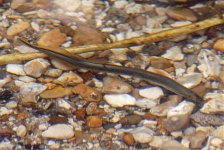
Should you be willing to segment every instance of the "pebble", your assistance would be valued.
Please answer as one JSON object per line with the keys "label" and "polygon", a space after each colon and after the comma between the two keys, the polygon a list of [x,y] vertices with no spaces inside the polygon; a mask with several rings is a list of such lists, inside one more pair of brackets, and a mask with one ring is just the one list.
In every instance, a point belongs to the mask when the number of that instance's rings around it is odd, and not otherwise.
{"label": "pebble", "polygon": [[83,26],[79,26],[75,31],[75,33],[73,37],[73,41],[75,46],[83,45],[94,44],[99,44],[104,42],[105,41],[105,37],[98,29],[85,25],[81,25]]}
{"label": "pebble", "polygon": [[188,114],[182,114],[180,115],[174,116],[168,117],[168,118],[164,120],[163,124],[165,129],[170,132],[175,131],[179,131],[185,129],[187,127],[188,127],[190,119]]}
{"label": "pebble", "polygon": [[47,32],[43,34],[37,42],[38,46],[49,47],[58,47],[65,42],[66,38],[66,36],[63,32],[62,34],[58,28],[54,28],[56,29],[52,29],[52,30]]}
{"label": "pebble", "polygon": [[19,76],[18,80],[28,83],[29,82],[35,82],[36,80],[36,79],[29,76]]}
{"label": "pebble", "polygon": [[13,111],[12,110],[5,107],[0,107],[0,116],[7,115],[11,114]]}
{"label": "pebble", "polygon": [[105,77],[103,80],[103,86],[102,91],[103,93],[112,94],[126,94],[131,92],[133,88],[131,85],[117,78],[109,77]]}
{"label": "pebble", "polygon": [[177,79],[177,83],[178,82],[184,86],[188,88],[192,88],[200,84],[202,80],[202,74],[200,73],[188,73],[190,74],[185,74],[181,77]]}
{"label": "pebble", "polygon": [[185,147],[180,143],[174,140],[168,140],[170,141],[165,141],[162,145],[160,149],[163,150],[189,150],[189,149]]}
{"label": "pebble", "polygon": [[219,138],[215,138],[211,139],[211,144],[217,147],[222,147],[222,145],[221,145],[223,142],[223,140]]}
{"label": "pebble", "polygon": [[75,67],[69,63],[62,60],[56,59],[51,59],[51,63],[55,68],[65,71],[67,71],[73,70],[77,67]]}
{"label": "pebble", "polygon": [[24,70],[26,73],[26,74],[36,78],[40,77],[47,69],[50,65],[48,61],[44,59],[40,58],[38,58],[27,62],[24,66]]}
{"label": "pebble", "polygon": [[213,135],[223,140],[224,140],[224,133],[223,135],[224,131],[224,125],[217,127],[217,129],[216,129],[212,132],[212,136]]}
{"label": "pebble", "polygon": [[23,76],[27,74],[25,73],[23,65],[17,64],[7,64],[6,67],[6,71],[10,73],[18,75],[22,75]]}
{"label": "pebble", "polygon": [[72,108],[72,106],[65,100],[60,98],[60,99],[57,100],[58,107],[62,108],[66,110],[71,110]]}
{"label": "pebble", "polygon": [[4,77],[6,78],[0,79],[0,88],[1,88],[8,83],[12,81],[12,80],[11,76],[6,75],[8,76]]}
{"label": "pebble", "polygon": [[21,53],[25,53],[23,54],[28,53],[34,53],[39,51],[37,50],[36,50],[28,46],[24,45],[18,45],[20,46],[16,46],[15,49],[16,50],[20,52]]}
{"label": "pebble", "polygon": [[[171,140],[171,138],[167,136],[153,136],[153,138],[151,142],[150,143],[149,142],[150,146],[157,148],[161,148],[163,144],[167,141]],[[172,150],[171,148],[170,150]]]}
{"label": "pebble", "polygon": [[204,100],[210,100],[214,99],[219,100],[223,100],[224,98],[224,93],[219,93],[213,92],[215,93],[209,92],[205,94],[207,95],[204,96]]}
{"label": "pebble", "polygon": [[103,123],[101,118],[97,116],[88,116],[86,120],[87,124],[88,127],[91,128],[96,128],[101,127]]}
{"label": "pebble", "polygon": [[148,128],[155,129],[156,129],[157,123],[157,121],[151,120],[145,120],[147,119],[143,120],[138,124],[141,125],[142,125]]}
{"label": "pebble", "polygon": [[219,39],[216,41],[215,42],[213,46],[213,49],[220,50],[218,51],[224,52],[224,39],[222,38],[223,39]]}
{"label": "pebble", "polygon": [[170,117],[180,115],[190,115],[192,112],[194,108],[195,104],[191,102],[185,101],[184,101],[180,103],[175,107],[170,109],[167,114],[167,117]]}
{"label": "pebble", "polygon": [[136,99],[130,95],[128,94],[105,94],[103,98],[104,98],[105,101],[113,107],[121,107],[129,105],[135,105],[136,101]]}
{"label": "pebble", "polygon": [[63,124],[55,124],[57,125],[53,125],[49,127],[46,131],[42,132],[42,137],[46,138],[59,139],[68,139],[73,137],[75,133],[74,132],[73,127],[71,125]]}
{"label": "pebble", "polygon": [[20,91],[19,95],[20,93],[21,102],[25,104],[28,103],[36,103],[36,101],[37,103],[36,96],[42,92],[47,89],[47,86],[41,84],[30,82],[28,83],[21,83],[20,87]]}
{"label": "pebble", "polygon": [[155,107],[158,103],[154,100],[149,99],[145,98],[141,98],[143,99],[137,99],[136,102],[136,106],[140,107],[141,108],[149,109]]}
{"label": "pebble", "polygon": [[184,56],[182,52],[181,51],[180,47],[176,46],[172,47],[167,50],[166,49],[166,53],[162,55],[162,57],[167,59],[175,61],[179,61],[183,60]]}
{"label": "pebble", "polygon": [[61,86],[56,86],[56,87],[52,89],[46,90],[40,94],[40,97],[43,98],[61,98],[66,96],[70,96],[72,93],[72,92],[71,88],[65,88]]}
{"label": "pebble", "polygon": [[165,58],[153,56],[154,57],[150,57],[150,63],[152,67],[159,69],[164,69],[169,68],[173,66],[170,60],[169,60]]}
{"label": "pebble", "polygon": [[134,145],[135,141],[133,135],[129,133],[125,133],[123,136],[123,138],[122,138],[124,142],[125,143],[130,146]]}
{"label": "pebble", "polygon": [[71,71],[70,72],[66,73],[68,72],[62,74],[61,76],[54,81],[54,83],[59,84],[63,86],[67,86],[68,85],[73,86],[83,82],[83,80],[80,76],[75,73]]}
{"label": "pebble", "polygon": [[139,123],[142,119],[142,117],[137,115],[129,115],[125,117],[120,120],[120,123],[123,125],[133,125]]}
{"label": "pebble", "polygon": [[194,12],[190,9],[181,7],[177,8],[179,7],[174,8],[176,7],[170,7],[169,9],[168,7],[166,14],[167,12],[168,16],[174,19],[179,20],[183,20],[194,21],[192,22],[197,21],[197,17]]}
{"label": "pebble", "polygon": [[97,102],[101,100],[102,100],[102,96],[101,92],[98,91],[85,84],[80,84],[76,86],[72,89],[72,91],[74,94],[78,94],[85,100],[93,102]]}
{"label": "pebble", "polygon": [[129,132],[133,135],[135,141],[139,143],[149,143],[151,140],[152,142],[154,131],[148,128],[144,127],[140,127],[136,128]]}
{"label": "pebble", "polygon": [[114,2],[114,7],[120,9],[124,9],[125,7],[128,3],[126,0],[118,0]]}
{"label": "pebble", "polygon": [[150,109],[150,112],[154,115],[159,116],[163,117],[161,116],[166,116],[169,110],[177,105],[179,101],[179,99],[174,97],[173,99],[172,97],[172,99],[168,101],[158,105]]}
{"label": "pebble", "polygon": [[23,137],[27,134],[27,130],[25,126],[24,125],[20,125],[16,130],[16,132],[17,136],[22,137]]}
{"label": "pebble", "polygon": [[62,70],[58,69],[50,68],[52,69],[49,69],[43,74],[50,77],[54,77],[54,78],[58,77],[62,74]]}
{"label": "pebble", "polygon": [[13,109],[17,107],[18,106],[18,102],[14,101],[9,101],[11,102],[6,103],[6,107],[10,109]]}
{"label": "pebble", "polygon": [[163,90],[159,87],[152,87],[150,88],[140,89],[139,91],[139,95],[146,98],[154,100],[156,100],[160,98],[164,95]]}
{"label": "pebble", "polygon": [[13,150],[15,146],[16,145],[13,145],[10,141],[4,140],[0,142],[0,149],[3,150]]}
{"label": "pebble", "polygon": [[148,67],[150,68],[147,68],[147,71],[157,74],[167,77],[171,79],[174,79],[173,75],[172,75],[165,71],[161,69],[156,69],[152,67]]}
{"label": "pebble", "polygon": [[83,1],[79,0],[64,0],[62,4],[61,1],[62,0],[54,0],[53,2],[58,6],[66,11],[70,11],[73,12],[77,10],[81,5],[81,2]]}
{"label": "pebble", "polygon": [[221,71],[220,59],[216,54],[211,51],[206,49],[202,49],[198,55],[198,60],[199,64],[198,68],[202,73],[205,78],[209,78],[208,77],[211,79],[218,79],[220,75]]}
{"label": "pebble", "polygon": [[175,27],[174,28],[188,25],[192,24],[192,22],[190,21],[177,21],[173,23],[172,22],[171,27]]}
{"label": "pebble", "polygon": [[201,107],[200,111],[207,114],[213,114],[224,113],[224,105],[223,100],[216,99],[212,99],[214,100],[211,100],[204,104],[202,108]]}
{"label": "pebble", "polygon": [[192,136],[191,134],[189,138],[190,144],[190,148],[193,149],[198,149],[202,148],[202,144],[203,144],[207,137],[207,133],[202,131],[198,131],[194,134]]}
{"label": "pebble", "polygon": [[194,123],[198,124],[202,126],[217,126],[224,125],[224,117],[222,115],[206,114],[202,113],[201,111],[197,111],[197,112],[191,115],[191,121]]}
{"label": "pebble", "polygon": [[19,21],[21,22],[17,22],[17,23],[10,26],[7,30],[7,35],[10,36],[14,36],[22,32],[30,27],[30,26],[29,22]]}

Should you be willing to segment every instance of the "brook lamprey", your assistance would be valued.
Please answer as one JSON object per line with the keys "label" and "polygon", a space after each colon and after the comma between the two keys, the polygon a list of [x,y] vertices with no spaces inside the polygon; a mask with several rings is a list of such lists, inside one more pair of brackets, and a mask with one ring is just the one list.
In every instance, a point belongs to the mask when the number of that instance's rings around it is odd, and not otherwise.
{"label": "brook lamprey", "polygon": [[119,74],[128,75],[140,78],[150,83],[151,84],[162,87],[178,95],[182,96],[187,99],[186,100],[194,102],[200,105],[203,99],[191,90],[187,88],[175,81],[171,79],[161,75],[147,71],[141,69],[131,68],[113,65],[95,63],[79,57],[75,56],[75,55],[70,53],[65,50],[61,49],[60,51],[52,50],[44,47],[40,47],[32,44],[23,39],[19,38],[18,40],[19,40],[26,45],[42,52],[49,55],[59,59],[61,59],[74,65],[78,67],[86,69],[91,70],[106,72]]}

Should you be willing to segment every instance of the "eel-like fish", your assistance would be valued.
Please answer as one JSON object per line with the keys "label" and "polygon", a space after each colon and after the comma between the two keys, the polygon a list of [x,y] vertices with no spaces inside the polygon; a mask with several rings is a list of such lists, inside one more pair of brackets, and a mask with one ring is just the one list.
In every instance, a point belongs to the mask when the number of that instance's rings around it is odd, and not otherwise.
{"label": "eel-like fish", "polygon": [[65,50],[61,49],[61,51],[52,50],[47,48],[37,46],[30,43],[23,39],[19,38],[18,40],[19,40],[26,45],[33,48],[38,50],[50,56],[61,59],[74,65],[78,67],[90,70],[95,70],[105,72],[134,76],[142,79],[148,82],[153,85],[160,86],[174,93],[184,97],[189,101],[195,102],[199,105],[201,105],[202,100],[203,99],[191,90],[187,88],[175,81],[171,79],[161,75],[147,71],[140,69],[124,67],[113,65],[95,63],[81,58],[74,55],[70,53]]}

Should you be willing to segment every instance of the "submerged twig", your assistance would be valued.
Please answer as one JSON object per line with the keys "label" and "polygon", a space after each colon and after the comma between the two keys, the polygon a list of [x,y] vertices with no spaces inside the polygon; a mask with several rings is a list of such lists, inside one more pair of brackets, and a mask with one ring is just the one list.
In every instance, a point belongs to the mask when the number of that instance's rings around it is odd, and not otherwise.
{"label": "submerged twig", "polygon": [[[219,17],[212,17],[214,18],[207,19],[200,22],[195,23],[181,27],[167,30],[159,32],[154,34],[141,36],[116,42],[108,44],[102,44],[90,45],[73,47],[67,48],[63,48],[73,54],[75,54],[89,52],[96,51],[100,51],[109,49],[114,48],[118,48],[127,47],[144,44],[148,44],[164,40],[178,36],[195,32],[201,30],[224,23],[224,19],[223,19]],[[0,56],[0,64],[6,64],[14,61],[21,60],[29,60],[34,58],[45,57],[46,57],[46,55],[41,53],[29,53],[25,54],[14,54],[4,55]]]}

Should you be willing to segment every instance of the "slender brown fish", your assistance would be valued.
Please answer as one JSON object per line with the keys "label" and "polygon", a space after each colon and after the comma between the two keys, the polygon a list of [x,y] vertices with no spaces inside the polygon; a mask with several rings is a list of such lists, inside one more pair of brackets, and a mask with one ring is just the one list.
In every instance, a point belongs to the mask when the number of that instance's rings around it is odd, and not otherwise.
{"label": "slender brown fish", "polygon": [[66,50],[61,49],[61,51],[49,49],[33,45],[25,40],[20,38],[19,39],[22,43],[49,55],[50,56],[61,59],[74,65],[81,68],[100,71],[113,73],[133,76],[138,77],[154,85],[160,86],[179,95],[184,97],[189,101],[195,102],[201,105],[201,101],[203,99],[191,90],[183,86],[177,82],[171,79],[161,75],[150,72],[144,70],[132,68],[118,66],[112,65],[95,63],[78,57],[76,57],[68,52],[62,52]]}

